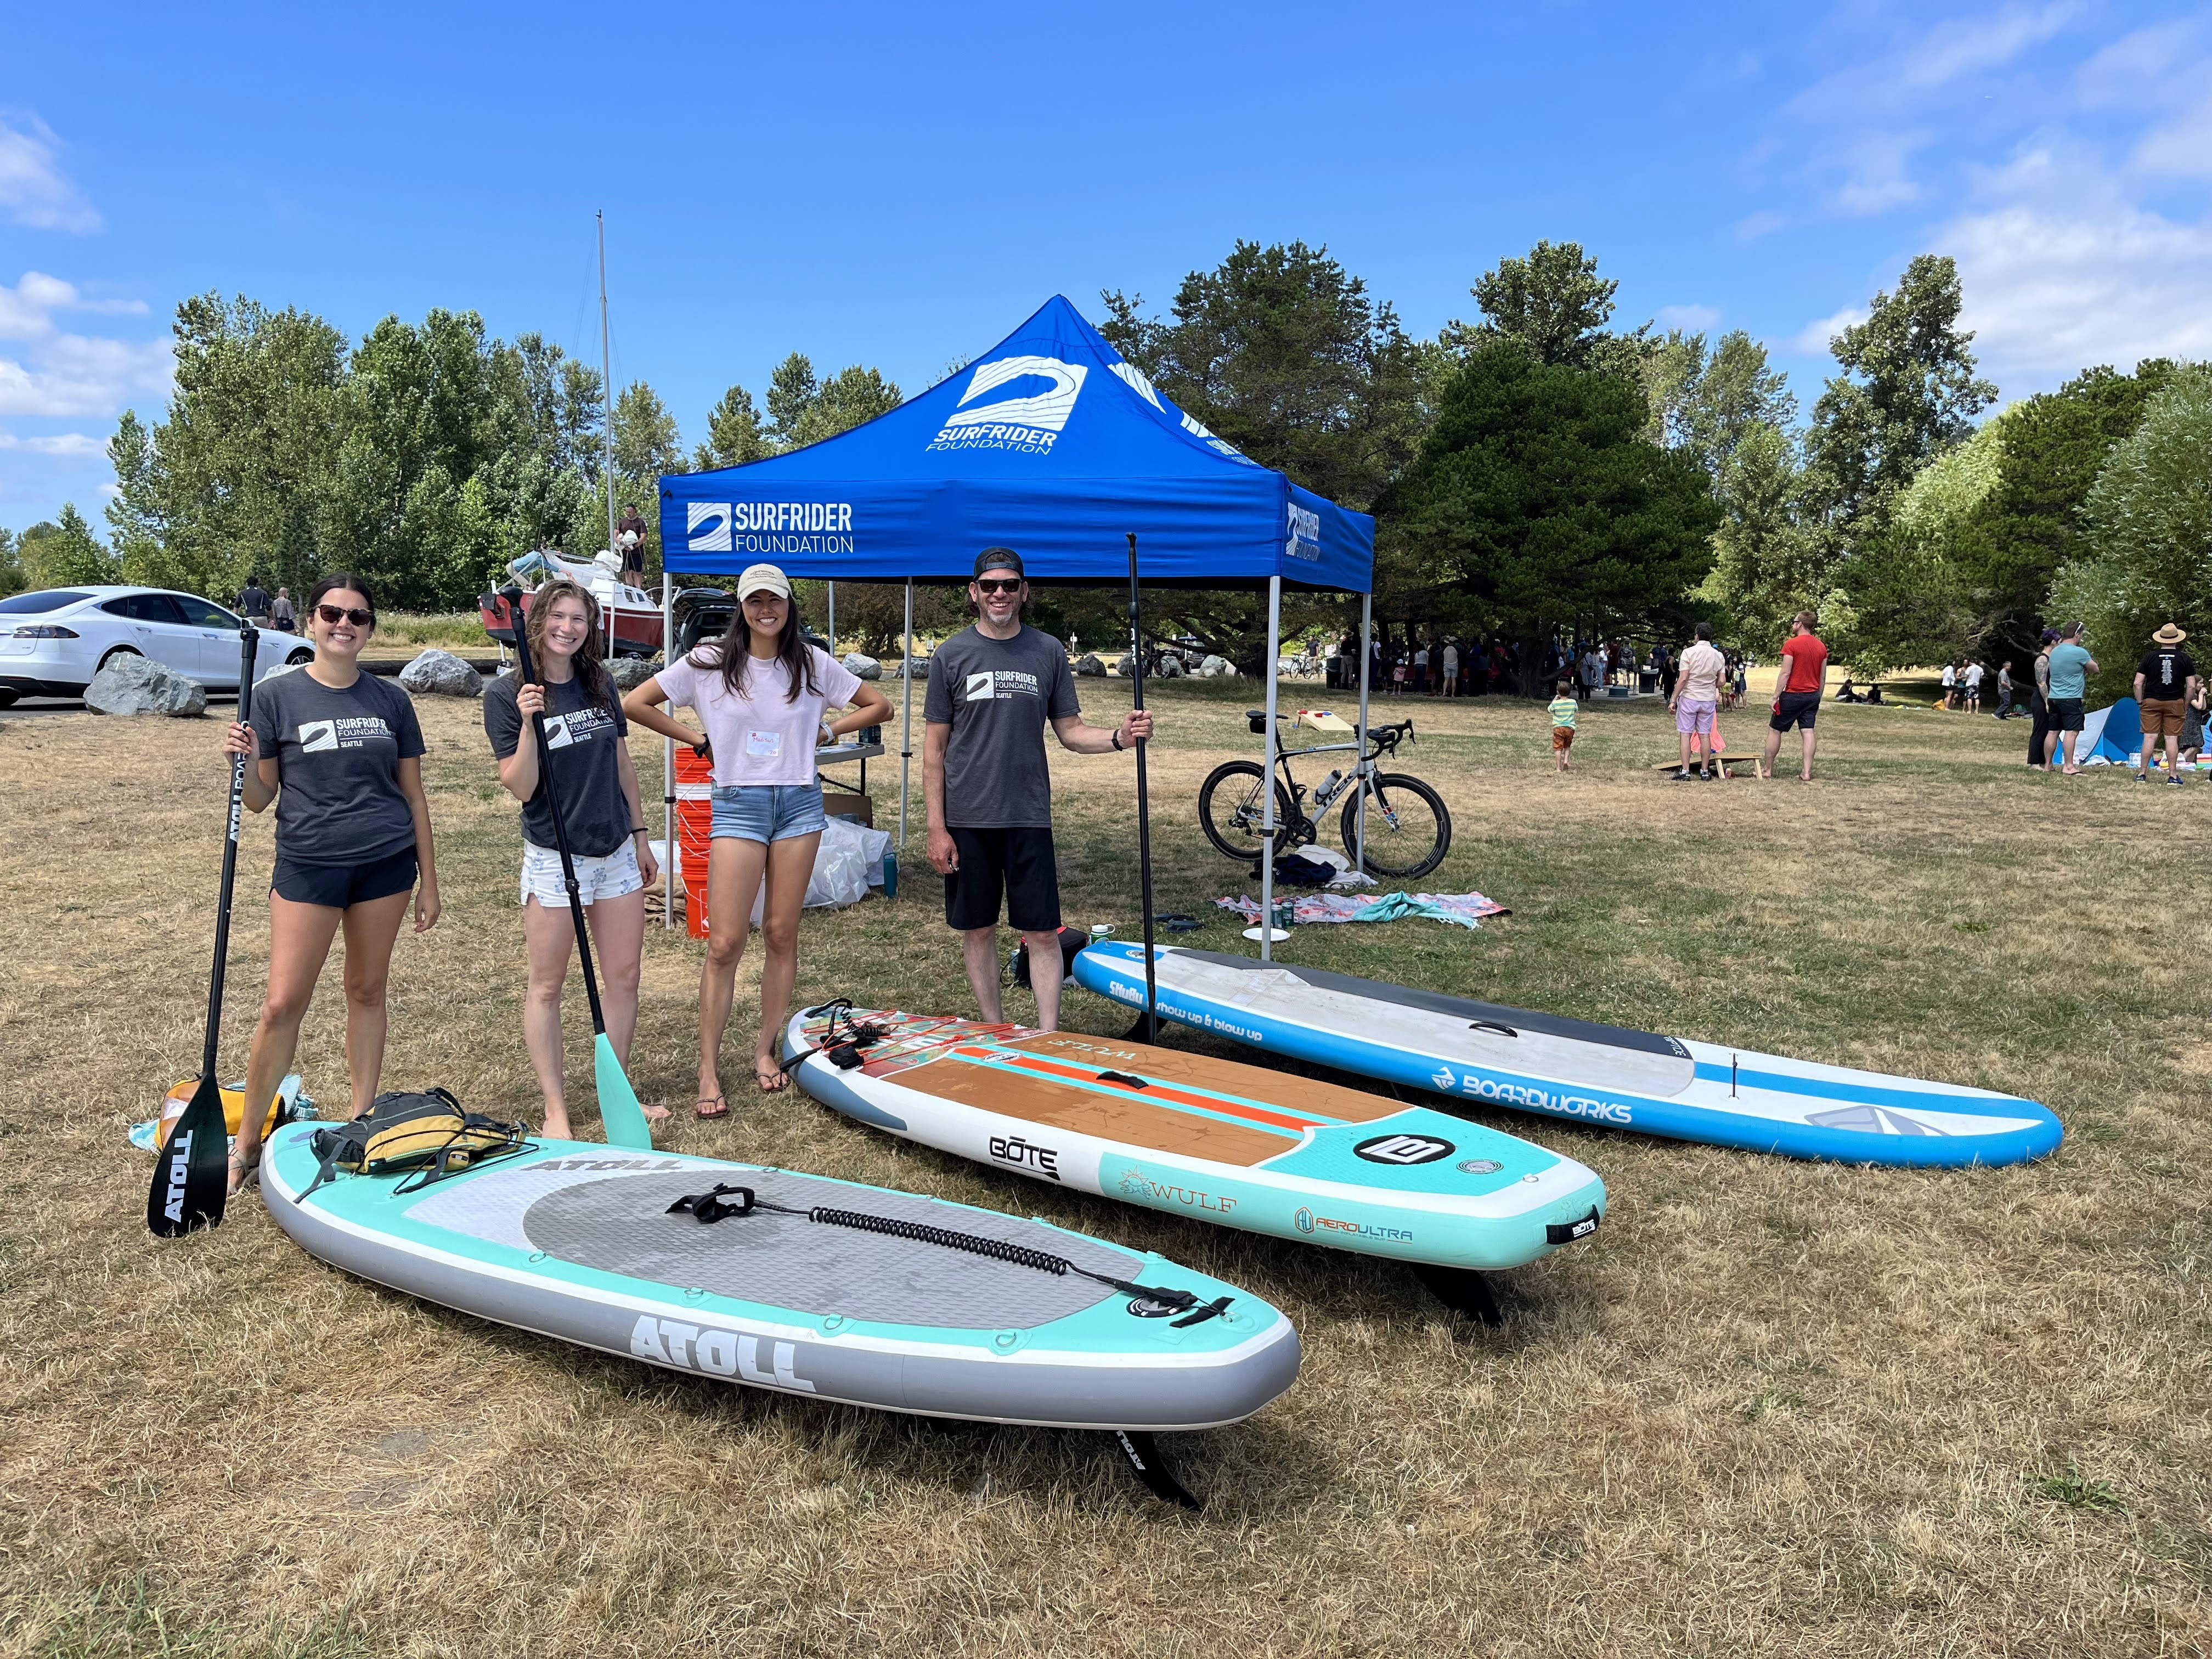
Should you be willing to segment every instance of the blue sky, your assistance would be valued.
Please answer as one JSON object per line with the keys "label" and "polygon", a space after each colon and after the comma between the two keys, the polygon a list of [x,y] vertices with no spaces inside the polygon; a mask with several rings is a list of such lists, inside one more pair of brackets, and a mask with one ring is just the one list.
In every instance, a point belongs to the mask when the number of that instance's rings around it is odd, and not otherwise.
{"label": "blue sky", "polygon": [[22,7],[0,40],[0,526],[24,527],[71,498],[91,514],[112,483],[102,448],[122,408],[159,410],[168,387],[167,321],[180,297],[212,289],[318,312],[356,336],[385,314],[474,307],[501,336],[532,330],[596,360],[592,213],[606,210],[617,380],[649,380],[693,440],[726,384],[762,390],[773,363],[798,348],[824,370],[872,362],[913,392],[993,342],[1055,290],[1097,318],[1102,287],[1140,293],[1156,307],[1240,238],[1325,244],[1420,333],[1473,313],[1470,282],[1540,238],[1580,240],[1620,283],[1621,320],[1748,330],[1767,341],[1808,407],[1829,366],[1824,339],[1922,251],[1957,256],[1984,367],[2010,398],[2051,387],[2089,362],[2212,352],[2212,7],[2060,3],[1986,7],[1711,5],[920,7]]}

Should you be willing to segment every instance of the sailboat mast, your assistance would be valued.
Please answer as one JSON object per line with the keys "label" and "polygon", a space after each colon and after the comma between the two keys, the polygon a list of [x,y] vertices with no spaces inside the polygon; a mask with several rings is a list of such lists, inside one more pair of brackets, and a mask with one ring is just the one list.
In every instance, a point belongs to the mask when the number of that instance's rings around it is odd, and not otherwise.
{"label": "sailboat mast", "polygon": [[611,553],[616,550],[616,513],[613,459],[612,425],[615,396],[611,380],[610,338],[605,274],[604,210],[598,213],[598,233],[600,307],[601,310],[604,407],[603,435],[603,474],[605,491],[607,521],[607,547]]}

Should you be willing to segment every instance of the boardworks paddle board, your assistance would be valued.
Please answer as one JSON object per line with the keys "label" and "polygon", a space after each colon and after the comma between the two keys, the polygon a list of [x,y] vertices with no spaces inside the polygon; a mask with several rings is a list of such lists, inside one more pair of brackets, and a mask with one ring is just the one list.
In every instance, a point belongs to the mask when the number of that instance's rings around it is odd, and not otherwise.
{"label": "boardworks paddle board", "polygon": [[[2002,1093],[1808,1062],[1462,999],[1326,971],[1173,946],[1158,946],[1155,957],[1158,1015],[1270,1052],[1440,1094],[1687,1140],[1810,1158],[1906,1166],[1999,1165],[2040,1158],[2060,1144],[2060,1121],[2041,1103]],[[1146,995],[1143,946],[1104,940],[1079,951],[1072,966],[1079,984],[1124,1005],[1141,1009]]]}
{"label": "boardworks paddle board", "polygon": [[1602,1183],[1589,1169],[1532,1144],[1443,1114],[1355,1090],[1141,1042],[897,1012],[854,1010],[836,1004],[799,1012],[786,1028],[786,1059],[862,1028],[881,1036],[811,1054],[790,1068],[808,1094],[849,1116],[906,1138],[1036,1179],[1243,1230],[1424,1265],[1480,1271],[1519,1266],[1595,1231],[1606,1204]]}
{"label": "boardworks paddle board", "polygon": [[[823,1400],[911,1413],[1014,1424],[1136,1431],[1193,1430],[1239,1421],[1282,1394],[1296,1377],[1301,1350],[1293,1327],[1269,1304],[1203,1274],[1044,1224],[855,1183],[710,1159],[555,1140],[422,1186],[404,1177],[340,1175],[315,1190],[314,1124],[279,1128],[265,1146],[260,1184],[270,1213],[310,1254],[358,1276],[480,1317],[673,1370]],[[733,1186],[797,1212],[727,1213],[709,1222],[670,1205]],[[1173,1294],[1169,1306],[1085,1274]],[[818,1218],[823,1210],[874,1218],[876,1230]]]}

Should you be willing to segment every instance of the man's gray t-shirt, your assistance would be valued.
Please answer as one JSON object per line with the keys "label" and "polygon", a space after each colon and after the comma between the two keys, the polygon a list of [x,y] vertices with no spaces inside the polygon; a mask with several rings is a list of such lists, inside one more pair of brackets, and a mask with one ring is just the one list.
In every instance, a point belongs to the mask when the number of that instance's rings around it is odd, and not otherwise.
{"label": "man's gray t-shirt", "polygon": [[[618,703],[596,701],[587,696],[578,678],[547,684],[546,738],[571,853],[599,858],[616,853],[632,834],[630,808],[621,786],[618,753],[628,728]],[[522,741],[532,741],[519,710],[517,678],[510,673],[489,682],[483,694],[483,721],[495,757],[502,761],[514,755]],[[550,850],[557,847],[556,832],[541,769],[540,785],[520,813],[524,835],[528,842]]]}
{"label": "man's gray t-shirt", "polygon": [[1024,624],[1012,640],[994,640],[969,627],[945,642],[932,657],[925,711],[927,722],[951,726],[945,754],[945,810],[947,828],[1050,827],[1050,785],[1043,735],[1045,722],[1081,713],[1066,652],[1057,640]]}
{"label": "man's gray t-shirt", "polygon": [[250,714],[259,757],[278,759],[277,844],[281,857],[317,866],[369,864],[411,848],[416,840],[411,809],[398,782],[398,762],[426,752],[415,709],[404,690],[364,672],[343,690],[326,687],[304,668],[268,678],[253,690]]}

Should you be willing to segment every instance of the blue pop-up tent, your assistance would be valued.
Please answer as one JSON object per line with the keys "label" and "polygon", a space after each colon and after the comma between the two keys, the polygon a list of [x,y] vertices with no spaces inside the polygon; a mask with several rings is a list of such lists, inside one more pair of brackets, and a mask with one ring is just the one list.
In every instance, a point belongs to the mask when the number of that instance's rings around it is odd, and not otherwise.
{"label": "blue pop-up tent", "polygon": [[[1164,397],[1061,296],[1054,296],[1006,339],[936,386],[874,421],[811,446],[744,465],[660,478],[663,568],[678,575],[737,572],[757,562],[777,564],[788,576],[908,583],[907,659],[912,660],[912,583],[969,580],[977,551],[996,544],[1018,549],[1032,580],[1118,585],[1128,578],[1127,534],[1137,533],[1145,583],[1207,587],[1265,586],[1270,593],[1267,669],[1268,762],[1273,764],[1282,587],[1370,593],[1374,520],[1318,496],[1245,457]],[[908,678],[900,837],[903,843],[913,696]],[[1366,696],[1364,673],[1358,736],[1364,752]],[[1361,660],[1366,662],[1368,625],[1364,605]]]}

